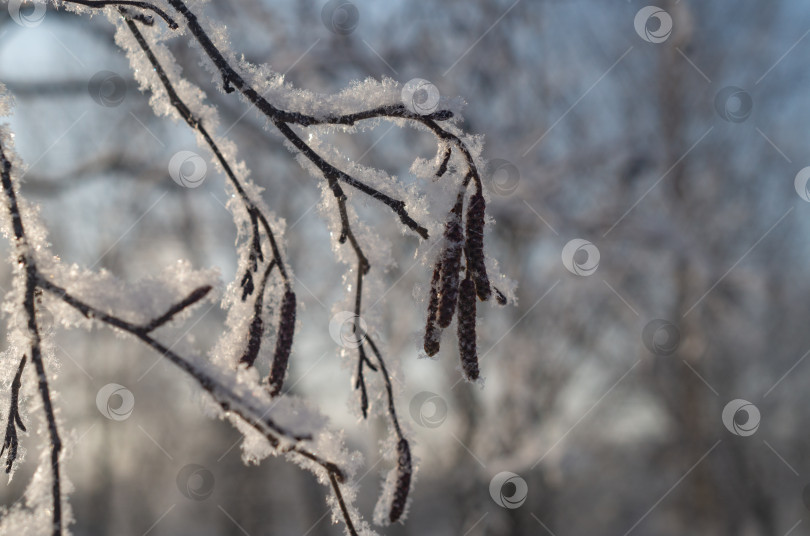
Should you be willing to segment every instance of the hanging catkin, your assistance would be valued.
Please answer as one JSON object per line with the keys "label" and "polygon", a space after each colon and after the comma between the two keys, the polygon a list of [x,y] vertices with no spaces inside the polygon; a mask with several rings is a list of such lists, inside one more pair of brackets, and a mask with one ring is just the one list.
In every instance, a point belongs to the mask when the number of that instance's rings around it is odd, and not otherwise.
{"label": "hanging catkin", "polygon": [[466,253],[478,297],[483,301],[489,300],[492,292],[485,265],[484,246],[485,202],[482,192],[478,191],[471,196],[466,216]]}
{"label": "hanging catkin", "polygon": [[264,328],[264,323],[261,314],[256,314],[253,319],[249,328],[249,337],[248,344],[243,354],[240,359],[240,363],[246,363],[248,367],[252,367],[258,355],[261,345],[261,340],[263,336]]}
{"label": "hanging catkin", "polygon": [[281,390],[285,377],[289,358],[293,341],[296,319],[296,298],[295,293],[291,290],[287,290],[284,295],[281,308],[279,324],[273,361],[269,378],[270,390],[271,397],[277,395]]}
{"label": "hanging catkin", "polygon": [[459,349],[462,368],[465,378],[470,381],[476,381],[479,376],[479,370],[476,343],[476,305],[475,284],[471,278],[467,277],[461,282],[458,301],[458,322],[457,326]]}
{"label": "hanging catkin", "polygon": [[440,347],[441,329],[436,324],[439,302],[439,285],[441,274],[441,258],[438,259],[434,268],[431,284],[429,300],[427,312],[427,319],[424,340],[424,350],[428,356],[433,356],[439,351]]}
{"label": "hanging catkin", "polygon": [[458,194],[457,201],[449,216],[444,233],[445,249],[442,255],[442,265],[437,322],[440,327],[445,328],[451,323],[455,310],[458,296],[459,270],[462,251],[463,233],[461,222],[461,216],[463,209],[463,191]]}
{"label": "hanging catkin", "polygon": [[392,500],[391,507],[389,513],[389,521],[392,523],[396,522],[402,515],[406,506],[412,477],[412,462],[409,444],[406,439],[402,438],[397,445],[397,477]]}

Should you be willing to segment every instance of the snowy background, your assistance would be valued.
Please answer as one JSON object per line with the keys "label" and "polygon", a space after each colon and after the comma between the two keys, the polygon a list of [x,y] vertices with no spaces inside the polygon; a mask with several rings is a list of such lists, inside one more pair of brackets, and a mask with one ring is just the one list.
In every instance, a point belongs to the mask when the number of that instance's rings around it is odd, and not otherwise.
{"label": "snowy background", "polygon": [[[235,52],[254,64],[268,63],[297,87],[330,94],[364,78],[429,79],[444,97],[462,97],[465,132],[485,135],[491,226],[486,251],[518,285],[516,306],[479,305],[478,342],[484,388],[461,381],[457,353],[448,340],[437,360],[418,359],[430,269],[415,254],[419,241],[378,205],[357,206],[360,217],[388,243],[394,266],[379,273],[379,292],[366,300],[366,315],[404,381],[397,408],[412,433],[419,469],[407,522],[381,530],[389,535],[800,534],[810,529],[810,403],[808,243],[807,124],[810,117],[810,15],[801,2],[660,1],[665,20],[634,22],[646,2],[620,0],[353,1],[359,17],[351,31],[337,31],[321,1],[213,0],[195,9],[228,28]],[[11,123],[20,157],[29,165],[20,192],[40,205],[53,250],[65,263],[106,270],[127,281],[155,275],[184,258],[196,269],[218,268],[225,283],[236,277],[235,226],[226,206],[225,179],[211,164],[201,186],[185,189],[170,179],[168,163],[179,150],[200,150],[186,125],[155,116],[104,16],[80,16],[50,9],[35,27],[17,25],[4,5],[0,15],[0,80],[16,98]],[[55,329],[56,361],[51,367],[59,415],[74,441],[64,467],[72,485],[73,534],[340,535],[323,497],[328,492],[310,475],[274,457],[248,467],[240,459],[241,434],[227,422],[207,418],[193,383],[150,349],[98,327],[90,331]],[[299,322],[287,386],[314,403],[364,456],[358,506],[369,520],[390,462],[379,455],[387,434],[384,418],[359,422],[351,369],[328,330],[336,305],[348,299],[345,266],[334,259],[331,233],[318,209],[321,184],[306,173],[253,109],[213,88],[197,49],[179,38],[168,43],[188,80],[207,90],[206,102],[219,110],[220,128],[236,145],[268,207],[286,221],[286,257],[295,272]],[[434,158],[434,138],[384,122],[359,134],[335,133],[329,140],[354,161],[388,171],[427,196],[425,211],[447,198],[440,185],[411,175],[413,158]],[[186,348],[211,349],[224,329],[225,312],[212,300],[162,339]],[[36,468],[41,436],[23,436],[25,458],[10,484],[0,486],[2,505],[16,502]],[[98,391],[112,382],[132,393],[134,408],[118,421],[97,408]],[[124,83],[114,102],[99,103],[87,86],[100,71],[110,71]],[[566,258],[565,246],[578,238],[595,248]],[[11,290],[11,266],[0,267],[0,289]],[[582,276],[572,273],[596,258],[599,264]],[[526,499],[514,509],[498,497]],[[494,478],[505,470],[518,476],[508,482]],[[447,207],[431,212],[439,223]]]}

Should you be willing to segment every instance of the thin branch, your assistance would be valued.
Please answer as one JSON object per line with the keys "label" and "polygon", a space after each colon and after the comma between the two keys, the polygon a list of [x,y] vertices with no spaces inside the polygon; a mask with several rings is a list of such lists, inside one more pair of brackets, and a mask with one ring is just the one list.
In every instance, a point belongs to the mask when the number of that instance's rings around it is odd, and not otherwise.
{"label": "thin branch", "polygon": [[342,513],[348,530],[351,536],[357,536],[358,534],[354,526],[350,512],[349,512],[338,483],[334,475],[330,472],[329,477],[332,488]]}
{"label": "thin branch", "polygon": [[[223,409],[237,414],[259,430],[285,437],[293,441],[312,440],[310,434],[296,434],[285,429],[268,417],[255,417],[263,413],[260,409],[254,407],[189,360],[181,356],[154,338],[141,327],[92,306],[70,294],[64,289],[40,276],[37,284],[43,289],[50,292],[82,313],[85,317],[95,319],[120,329],[133,335],[160,353],[170,361],[193,377],[203,389],[209,393]],[[278,445],[277,438],[272,438],[271,443]]]}
{"label": "thin branch", "polygon": [[[199,118],[197,118],[180,98],[169,79],[167,74],[144,37],[133,20],[125,17],[125,22],[153,67],[167,93],[170,102],[189,126],[200,133],[222,167],[228,179],[239,195],[253,223],[254,241],[254,251],[256,247],[256,235],[258,231],[256,220],[261,223],[270,243],[274,258],[278,266],[283,279],[289,288],[289,279],[276,240],[269,223],[257,206],[250,198],[227,160]],[[256,256],[261,256],[260,246]]]}
{"label": "thin branch", "polygon": [[[251,103],[271,120],[285,138],[320,169],[334,191],[333,181],[339,180],[387,205],[399,216],[402,223],[416,232],[425,240],[428,236],[427,229],[412,219],[406,209],[403,201],[395,199],[356,179],[336,168],[321,157],[289,127],[288,122],[305,126],[316,123],[315,119],[296,112],[288,112],[275,107],[270,103],[242,78],[231,66],[203,29],[196,16],[188,8],[182,0],[169,0],[170,4],[186,19],[187,27],[222,75],[224,90],[230,93],[235,89],[245,96]],[[342,197],[336,192],[336,197]]]}
{"label": "thin branch", "polygon": [[[155,5],[151,3],[143,1],[123,0],[68,0],[72,3],[94,8],[103,8],[109,6],[119,6],[119,9],[126,6],[152,11],[163,19],[171,29],[176,30],[178,25],[167,13]],[[144,22],[143,18],[138,18],[139,22]]]}
{"label": "thin branch", "polygon": [[205,297],[213,287],[206,285],[196,289],[184,299],[171,307],[167,311],[164,315],[149,322],[143,329],[148,333],[154,330],[168,322],[176,315]]}
{"label": "thin branch", "polygon": [[[189,125],[200,133],[215,155],[241,199],[250,217],[253,233],[249,263],[251,264],[242,281],[244,290],[243,301],[253,290],[251,269],[256,270],[259,262],[263,259],[260,242],[258,238],[258,223],[261,223],[270,243],[274,258],[265,270],[254,305],[254,314],[250,329],[248,346],[240,361],[252,365],[259,351],[263,329],[262,309],[264,292],[268,278],[274,266],[278,266],[286,287],[284,303],[292,303],[294,320],[295,297],[281,257],[280,251],[269,223],[256,204],[250,199],[224,156],[201,122],[190,110],[178,95],[159,61],[133,20],[125,18],[127,25],[155,70],[169,97],[171,103]],[[327,469],[334,492],[341,506],[345,522],[352,534],[356,534],[351,517],[346,507],[337,482],[345,479],[343,472],[333,463],[324,461],[308,451],[296,446],[295,452],[318,463]],[[277,348],[269,383],[271,394],[276,394],[280,391],[283,380],[283,371],[279,372],[285,352],[288,356],[292,334],[292,329],[283,330],[280,327]],[[282,310],[281,327],[288,323],[283,306]],[[282,330],[290,340],[282,340]],[[271,440],[276,447],[278,443]],[[286,367],[286,358],[283,365]]]}
{"label": "thin branch", "polygon": [[48,380],[41,354],[41,340],[37,321],[35,293],[36,293],[38,272],[34,259],[31,255],[20,212],[15,191],[11,179],[11,161],[7,158],[3,144],[0,139],[0,177],[13,227],[19,263],[24,271],[25,285],[23,308],[27,317],[27,328],[29,332],[31,359],[38,377],[38,389],[47,421],[51,451],[52,487],[52,535],[57,536],[62,535],[62,516],[60,467],[60,457],[62,446],[50,393]]}
{"label": "thin branch", "polygon": [[[293,452],[310,460],[321,466],[339,482],[344,482],[346,477],[342,469],[334,463],[325,460],[299,443],[313,438],[308,434],[295,434],[282,428],[266,415],[267,412],[255,407],[188,360],[170,349],[139,327],[111,314],[106,313],[69,294],[66,290],[41,277],[38,280],[39,286],[74,308],[86,317],[97,320],[131,334],[157,351],[182,370],[194,378],[201,388],[210,394],[224,412],[229,412],[237,415],[265,437],[273,447],[283,452]],[[280,443],[279,436],[294,442],[291,446],[285,446]]]}
{"label": "thin branch", "polygon": [[19,392],[21,385],[21,377],[27,360],[27,356],[23,355],[12,383],[11,388],[10,404],[5,437],[2,449],[0,449],[0,457],[8,447],[8,452],[6,462],[6,473],[10,474],[15,460],[16,460],[19,443],[17,436],[17,426],[23,431],[27,431],[19,414]]}

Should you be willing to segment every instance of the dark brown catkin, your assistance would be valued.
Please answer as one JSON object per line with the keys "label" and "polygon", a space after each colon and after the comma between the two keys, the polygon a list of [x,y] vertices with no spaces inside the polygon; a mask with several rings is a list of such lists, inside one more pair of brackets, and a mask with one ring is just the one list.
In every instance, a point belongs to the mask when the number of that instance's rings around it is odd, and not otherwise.
{"label": "dark brown catkin", "polygon": [[279,324],[273,361],[269,378],[270,390],[271,396],[276,396],[281,390],[285,377],[289,358],[293,341],[296,318],[296,296],[292,290],[287,290],[284,295],[281,308]]}
{"label": "dark brown catkin", "polygon": [[444,235],[445,243],[445,248],[442,255],[442,265],[437,322],[440,327],[444,328],[448,327],[455,312],[458,295],[459,271],[462,250],[463,234],[461,223],[461,216],[463,209],[463,191],[458,197],[456,204],[452,210],[447,222]]}
{"label": "dark brown catkin", "polygon": [[441,274],[441,258],[438,259],[435,265],[432,277],[428,307],[427,312],[427,318],[424,339],[424,349],[427,355],[432,357],[439,351],[440,347],[441,329],[436,324],[439,302],[439,285]]}
{"label": "dark brown catkin", "polygon": [[253,319],[249,328],[249,338],[247,347],[240,359],[240,363],[246,363],[248,367],[252,367],[258,355],[261,345],[261,340],[263,336],[264,328],[264,323],[260,314],[256,314]]}
{"label": "dark brown catkin", "polygon": [[471,196],[466,216],[466,251],[473,280],[475,284],[477,294],[480,300],[485,301],[489,299],[492,293],[489,279],[486,271],[484,249],[485,199],[480,191]]}
{"label": "dark brown catkin", "polygon": [[397,445],[397,478],[391,506],[389,513],[389,521],[393,523],[399,520],[403,513],[407,502],[412,476],[412,460],[409,445],[406,439],[402,438]]}
{"label": "dark brown catkin", "polygon": [[470,381],[476,381],[479,376],[479,371],[476,341],[476,305],[475,284],[471,278],[467,277],[461,282],[458,301],[458,319],[457,330],[461,363],[465,378]]}

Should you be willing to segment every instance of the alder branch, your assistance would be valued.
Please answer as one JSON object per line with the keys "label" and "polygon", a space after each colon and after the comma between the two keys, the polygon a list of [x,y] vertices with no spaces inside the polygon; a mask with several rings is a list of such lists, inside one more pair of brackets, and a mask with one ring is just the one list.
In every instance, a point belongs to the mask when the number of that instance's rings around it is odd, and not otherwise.
{"label": "alder branch", "polygon": [[[338,183],[342,181],[391,207],[399,215],[401,220],[424,238],[428,236],[427,230],[411,219],[406,210],[404,202],[395,200],[355,179],[331,165],[307,144],[289,127],[288,122],[304,126],[327,123],[348,125],[376,117],[402,117],[421,122],[441,140],[453,143],[463,155],[468,169],[451,218],[459,222],[451,228],[456,231],[445,246],[445,251],[460,251],[452,258],[459,259],[461,251],[461,227],[464,193],[471,179],[476,185],[476,195],[468,215],[467,230],[468,240],[463,249],[467,263],[467,274],[476,274],[477,293],[480,299],[487,300],[491,293],[483,259],[483,236],[479,241],[478,230],[483,234],[484,210],[481,179],[471,154],[460,138],[440,127],[433,119],[446,120],[453,116],[447,110],[427,117],[409,112],[404,105],[383,106],[363,112],[332,117],[322,120],[295,112],[286,112],[273,106],[241,77],[231,66],[203,29],[196,17],[181,0],[169,0],[170,4],[185,18],[189,29],[221,74],[225,91],[229,93],[236,89],[269,118],[287,140],[320,169],[337,201],[341,224],[339,243],[349,241],[357,258],[357,286],[355,304],[355,333],[358,332],[357,319],[361,317],[361,307],[363,279],[371,267],[351,228],[346,207],[346,197]],[[411,476],[409,445],[402,434],[396,416],[389,376],[377,347],[372,345],[386,383],[389,399],[388,411],[399,439],[398,448],[400,452],[398,467],[400,474],[396,498],[390,512],[391,521],[398,519],[404,509]],[[468,380],[476,380],[478,376],[477,355],[475,351],[475,304],[466,299],[460,303],[459,337],[463,369]],[[460,284],[457,262],[442,264],[444,279],[439,299],[443,302],[439,310],[440,326],[446,328],[455,312],[460,286],[466,286],[468,277]],[[363,368],[365,363],[373,368],[366,355],[362,340],[358,349],[357,379],[354,386],[361,391],[361,408],[367,418],[368,397]],[[252,363],[258,350],[253,343],[262,329],[261,319],[254,316],[246,361]],[[444,175],[451,155],[449,144],[437,175]],[[128,21],[131,30],[135,23]],[[438,338],[434,348],[438,352]],[[143,37],[139,41],[143,48]]]}
{"label": "alder branch", "polygon": [[[383,106],[369,110],[319,119],[310,115],[282,110],[272,105],[240,76],[225,58],[203,29],[196,17],[181,0],[167,0],[186,19],[187,27],[222,75],[224,91],[231,93],[235,88],[260,110],[295,147],[320,169],[327,181],[338,203],[342,228],[339,241],[343,243],[348,237],[358,258],[358,290],[360,289],[362,276],[370,267],[350,228],[345,206],[345,197],[337,181],[342,181],[391,207],[404,223],[426,239],[428,235],[427,230],[415,222],[406,211],[404,202],[391,198],[334,167],[319,155],[290,128],[288,124],[297,124],[304,127],[320,124],[352,125],[356,122],[379,117],[404,118],[424,124],[440,140],[451,143],[463,154],[467,167],[459,199],[451,217],[461,219],[465,191],[472,180],[477,188],[467,217],[467,240],[463,248],[467,265],[466,272],[475,279],[476,294],[482,301],[490,299],[491,291],[484,261],[482,236],[478,238],[478,230],[482,233],[485,219],[481,177],[470,151],[460,138],[437,124],[435,120],[448,120],[453,114],[447,110],[424,116],[411,112],[402,104]],[[462,352],[461,359],[466,378],[472,381],[478,379],[477,355],[475,349],[475,306],[464,300],[464,329],[473,328],[472,333],[459,331],[458,335]],[[455,313],[461,280],[458,276],[458,262],[441,264],[445,280],[439,298],[445,305],[439,309],[439,325],[446,328]],[[363,364],[367,360],[360,349],[357,386],[361,389],[363,414],[367,415],[367,396],[365,382],[362,378]],[[458,249],[459,238],[454,234],[445,237],[447,242],[442,257]],[[431,342],[425,346],[428,353],[438,351],[439,332],[430,335]],[[444,175],[451,155],[448,145],[437,175]],[[495,288],[498,303],[506,302],[503,293]]]}
{"label": "alder branch", "polygon": [[[280,393],[291,345],[295,319],[295,297],[276,241],[268,221],[256,204],[252,202],[221,151],[200,120],[196,118],[177,93],[163,67],[133,20],[122,11],[129,29],[152,65],[169,97],[172,105],[190,126],[201,134],[217,158],[240,197],[251,219],[253,233],[250,256],[250,263],[253,270],[258,269],[257,261],[264,260],[259,240],[258,222],[261,222],[270,243],[274,258],[265,270],[255,302],[253,318],[250,324],[248,343],[240,362],[252,366],[259,352],[264,329],[264,322],[262,317],[263,297],[268,278],[274,266],[278,266],[286,287],[274,360],[269,381],[271,396]],[[351,533],[355,534],[354,525],[342,497],[337,481],[343,479],[342,473],[330,471],[330,481],[341,507],[345,522]],[[253,281],[249,269],[242,280],[243,293],[242,299],[253,292]]]}
{"label": "alder branch", "polygon": [[[443,155],[436,176],[445,176],[455,147],[467,164],[457,199],[445,226],[444,246],[434,270],[428,325],[434,320],[440,328],[448,327],[458,308],[458,335],[464,373],[469,381],[479,378],[475,343],[475,297],[485,302],[492,294],[484,262],[483,241],[485,210],[481,177],[470,150],[459,136],[437,124],[454,116],[448,109],[423,116],[398,103],[347,114],[319,117],[280,109],[271,104],[232,67],[183,0],[167,0],[185,21],[188,30],[218,70],[226,93],[239,92],[276,127],[285,139],[320,171],[336,201],[341,227],[338,243],[349,243],[356,257],[355,332],[360,338],[355,389],[359,389],[364,418],[368,416],[368,396],[364,373],[365,366],[382,376],[387,398],[386,410],[397,441],[397,472],[393,499],[389,509],[389,521],[396,522],[404,511],[413,474],[410,447],[397,418],[391,376],[376,343],[357,325],[362,313],[363,282],[372,267],[353,231],[341,182],[387,205],[404,225],[426,240],[429,231],[410,216],[405,203],[386,194],[334,166],[296,133],[290,126],[351,125],[376,118],[403,119],[423,125],[436,136]],[[251,367],[258,355],[264,332],[264,296],[271,273],[277,267],[285,287],[274,362],[268,382],[271,397],[281,392],[295,325],[295,295],[273,231],[260,206],[250,198],[202,121],[181,100],[159,60],[136,24],[154,25],[151,15],[132,11],[138,9],[158,14],[172,29],[180,28],[172,17],[152,3],[135,1],[65,0],[70,3],[98,9],[115,6],[151,64],[177,113],[204,139],[236,191],[250,221],[248,265],[241,280],[243,302],[257,290],[253,276],[265,262],[262,246],[262,231],[273,252],[262,273],[254,303],[247,344],[240,361]],[[356,535],[355,526],[338,484],[346,479],[338,465],[322,459],[300,444],[312,438],[285,430],[263,414],[257,406],[240,397],[197,365],[158,342],[150,333],[204,297],[211,289],[203,286],[147,324],[136,325],[91,306],[39,275],[31,259],[26,268],[26,308],[33,340],[31,354],[40,379],[40,390],[47,399],[47,381],[42,367],[35,314],[34,292],[39,288],[47,290],[85,315],[135,336],[191,375],[225,412],[235,414],[265,436],[275,449],[303,456],[325,468],[349,532]],[[57,454],[53,461],[56,486],[55,513],[59,502],[58,483],[58,437],[54,419],[50,441]],[[429,346],[426,332],[425,349],[431,355],[438,351],[441,331],[434,330]],[[470,182],[476,185],[464,220],[464,204]],[[465,278],[459,278],[461,254],[466,259]],[[17,210],[9,180],[12,220]],[[370,361],[364,345],[368,345],[377,363]],[[499,302],[506,301],[502,291],[494,289]],[[292,444],[282,444],[282,437]]]}
{"label": "alder branch", "polygon": [[19,264],[25,277],[24,298],[22,306],[27,319],[27,329],[30,340],[31,359],[37,375],[39,392],[47,422],[51,454],[52,486],[52,535],[58,536],[62,535],[62,518],[60,460],[62,446],[52,402],[48,380],[41,353],[41,339],[38,326],[36,298],[38,271],[27,240],[15,190],[11,180],[12,165],[6,154],[2,139],[0,139],[0,176],[8,210],[12,223]]}
{"label": "alder branch", "polygon": [[[177,29],[178,25],[166,12],[150,2],[129,0],[70,0],[68,2],[92,8],[103,8],[109,6],[118,6],[119,8],[128,7],[137,8],[152,11],[163,19],[171,29]],[[139,21],[146,24],[151,24],[150,19],[138,18]]]}
{"label": "alder branch", "polygon": [[[14,188],[11,182],[11,164],[0,142],[0,157],[2,184],[12,222],[16,244],[20,252],[19,261],[25,272],[26,280],[24,307],[28,318],[28,328],[32,339],[31,348],[32,358],[39,380],[39,389],[48,423],[51,447],[51,462],[53,474],[53,535],[58,536],[62,534],[61,502],[61,487],[59,465],[61,445],[40,349],[40,339],[36,319],[35,293],[41,288],[52,293],[79,311],[86,317],[96,319],[133,335],[160,353],[195,379],[202,389],[209,393],[224,411],[237,415],[263,435],[273,447],[283,452],[293,453],[315,462],[326,470],[343,512],[348,515],[339,484],[345,481],[345,473],[334,463],[323,459],[298,443],[312,438],[308,435],[294,434],[283,429],[258,408],[252,406],[189,361],[152,337],[149,333],[155,328],[202,298],[211,289],[204,287],[197,290],[162,316],[151,321],[144,326],[135,325],[114,315],[106,313],[80,300],[39,274],[33,258],[29,256],[27,242]],[[25,362],[25,357],[18,370],[12,390],[12,408],[16,407],[20,376]],[[280,445],[279,435],[295,442],[290,446]],[[350,517],[345,518],[351,534],[356,534]],[[19,415],[15,414],[14,419],[23,428]]]}
{"label": "alder branch", "polygon": [[[313,438],[307,434],[296,434],[286,430],[266,416],[267,412],[255,407],[223,385],[213,377],[197,367],[189,360],[181,356],[162,343],[158,341],[142,328],[125,320],[96,308],[70,294],[64,289],[39,276],[38,281],[39,286],[57,297],[80,312],[87,318],[97,320],[131,334],[152,348],[195,379],[199,386],[213,398],[223,411],[235,414],[264,436],[273,447],[284,453],[291,452],[315,462],[326,470],[333,485],[336,495],[342,500],[338,483],[344,483],[346,479],[344,471],[336,464],[322,458],[299,443]],[[278,438],[281,436],[293,442],[291,446],[283,446]],[[346,518],[346,522],[349,527],[352,519]]]}
{"label": "alder branch", "polygon": [[288,123],[307,125],[315,124],[314,119],[296,112],[288,112],[275,107],[246,82],[231,66],[203,29],[197,18],[181,0],[169,0],[170,4],[186,19],[187,27],[200,45],[221,73],[224,90],[229,93],[236,89],[242,94],[256,107],[269,118],[285,138],[321,170],[337,198],[342,197],[332,181],[341,181],[387,205],[398,215],[403,224],[415,231],[425,240],[428,236],[428,230],[412,219],[406,209],[403,201],[395,199],[356,179],[335,167],[320,156],[289,127]]}

